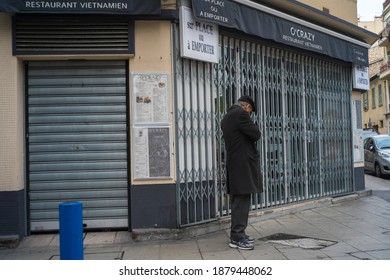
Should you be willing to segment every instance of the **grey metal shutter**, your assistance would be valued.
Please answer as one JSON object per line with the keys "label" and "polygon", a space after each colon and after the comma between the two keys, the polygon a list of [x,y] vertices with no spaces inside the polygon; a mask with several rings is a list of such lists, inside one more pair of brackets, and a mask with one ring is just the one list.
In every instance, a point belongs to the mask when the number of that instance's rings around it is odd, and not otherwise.
{"label": "grey metal shutter", "polygon": [[128,173],[127,116],[126,96],[127,92],[127,61],[32,61],[28,63],[27,85],[28,89],[28,167],[31,231],[53,230],[59,228],[58,207],[60,203],[68,201],[80,201],[83,205],[83,222],[90,228],[128,227]]}
{"label": "grey metal shutter", "polygon": [[105,17],[103,21],[101,17],[79,16],[56,16],[16,15],[13,21],[14,54],[18,55],[29,54],[86,54],[103,53],[107,54],[124,53],[134,53],[134,23],[129,18],[113,17]]}

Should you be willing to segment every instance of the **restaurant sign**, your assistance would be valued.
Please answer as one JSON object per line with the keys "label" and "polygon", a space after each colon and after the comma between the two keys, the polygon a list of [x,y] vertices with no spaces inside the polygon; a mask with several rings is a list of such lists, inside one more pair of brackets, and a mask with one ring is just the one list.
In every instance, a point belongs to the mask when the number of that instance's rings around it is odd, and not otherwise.
{"label": "restaurant sign", "polygon": [[364,66],[368,66],[368,48],[302,25],[291,21],[239,3],[228,0],[191,0],[195,18],[222,26],[239,30],[245,33],[288,45],[322,54],[356,64]]}
{"label": "restaurant sign", "polygon": [[94,14],[131,14],[135,15],[146,14],[159,14],[161,11],[161,5],[160,0],[149,0],[147,1],[141,0],[65,0],[0,0],[0,12],[13,13],[77,13],[81,14],[85,13]]}

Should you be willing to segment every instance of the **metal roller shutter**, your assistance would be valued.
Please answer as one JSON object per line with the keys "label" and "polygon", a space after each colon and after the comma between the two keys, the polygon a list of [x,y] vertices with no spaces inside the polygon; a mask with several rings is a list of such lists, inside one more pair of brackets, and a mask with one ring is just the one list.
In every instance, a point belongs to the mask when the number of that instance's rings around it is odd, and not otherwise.
{"label": "metal roller shutter", "polygon": [[127,124],[127,61],[83,61],[33,61],[28,63],[27,85],[28,89],[28,163],[30,221],[31,231],[59,230],[58,213],[59,204],[66,201],[80,201],[83,205],[83,222],[90,228],[128,227],[128,159]]}

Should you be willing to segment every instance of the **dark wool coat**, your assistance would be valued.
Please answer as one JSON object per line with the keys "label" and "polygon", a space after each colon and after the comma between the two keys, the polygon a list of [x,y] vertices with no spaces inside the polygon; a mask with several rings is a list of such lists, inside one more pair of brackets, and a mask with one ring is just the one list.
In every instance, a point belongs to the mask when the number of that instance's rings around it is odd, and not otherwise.
{"label": "dark wool coat", "polygon": [[250,119],[250,114],[237,105],[233,105],[224,117],[221,123],[227,156],[226,169],[227,167],[227,183],[228,193],[233,195],[242,194],[258,193],[263,191],[261,171],[260,170],[260,157],[255,145],[255,143],[261,136],[260,131],[256,124]]}

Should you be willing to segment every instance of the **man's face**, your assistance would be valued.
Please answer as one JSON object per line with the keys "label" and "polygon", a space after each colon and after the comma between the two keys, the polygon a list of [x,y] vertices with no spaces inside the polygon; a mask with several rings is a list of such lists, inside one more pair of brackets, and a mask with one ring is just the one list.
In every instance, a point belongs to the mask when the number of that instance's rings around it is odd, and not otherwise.
{"label": "man's face", "polygon": [[244,108],[244,110],[250,114],[254,111],[253,110],[252,106],[248,103],[247,103]]}

